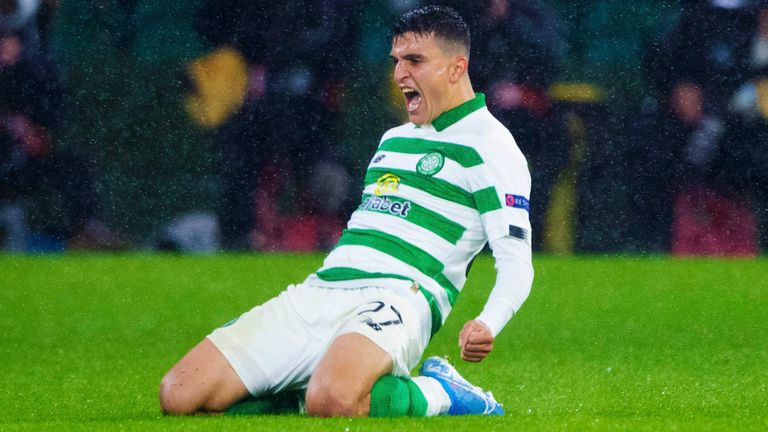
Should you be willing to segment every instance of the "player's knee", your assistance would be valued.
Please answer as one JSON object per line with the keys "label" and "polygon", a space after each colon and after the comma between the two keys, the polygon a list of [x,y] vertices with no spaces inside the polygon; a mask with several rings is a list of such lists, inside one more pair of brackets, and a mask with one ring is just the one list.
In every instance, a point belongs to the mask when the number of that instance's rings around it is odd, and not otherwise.
{"label": "player's knee", "polygon": [[162,380],[160,386],[160,407],[163,413],[167,415],[187,415],[195,413],[199,410],[199,405],[195,400],[194,395],[190,393],[189,386],[185,387],[174,375],[173,372],[169,372]]}
{"label": "player's knee", "polygon": [[365,399],[348,388],[342,385],[313,385],[311,382],[306,395],[306,410],[308,415],[320,417],[354,417],[367,416],[369,407],[364,403]]}

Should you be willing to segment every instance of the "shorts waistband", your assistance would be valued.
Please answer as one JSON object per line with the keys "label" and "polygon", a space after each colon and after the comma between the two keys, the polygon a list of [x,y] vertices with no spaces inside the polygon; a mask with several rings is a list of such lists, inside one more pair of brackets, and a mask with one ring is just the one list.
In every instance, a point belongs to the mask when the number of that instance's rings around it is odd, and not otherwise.
{"label": "shorts waistband", "polygon": [[[426,289],[420,286],[418,282],[395,278],[374,278],[358,279],[338,281],[324,281],[312,273],[304,282],[305,285],[334,289],[350,289],[373,288],[379,288],[391,290],[401,296],[411,299],[421,297],[426,303],[431,322],[430,331],[430,340],[441,327],[443,322],[442,315],[437,299]],[[418,297],[413,295],[419,293]]]}

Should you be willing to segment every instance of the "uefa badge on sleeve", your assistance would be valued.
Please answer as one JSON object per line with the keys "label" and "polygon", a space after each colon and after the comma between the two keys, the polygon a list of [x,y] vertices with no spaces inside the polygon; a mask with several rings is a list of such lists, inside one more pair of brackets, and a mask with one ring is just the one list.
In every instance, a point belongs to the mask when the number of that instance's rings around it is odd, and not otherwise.
{"label": "uefa badge on sleeve", "polygon": [[441,170],[444,164],[445,159],[442,153],[436,152],[431,152],[422,157],[418,162],[416,169],[419,174],[426,176],[432,176],[437,173]]}

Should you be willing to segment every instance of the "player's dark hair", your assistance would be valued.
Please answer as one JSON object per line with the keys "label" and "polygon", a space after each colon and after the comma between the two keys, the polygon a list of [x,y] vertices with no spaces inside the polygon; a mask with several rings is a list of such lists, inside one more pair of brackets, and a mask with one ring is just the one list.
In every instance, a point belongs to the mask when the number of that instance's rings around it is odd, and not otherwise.
{"label": "player's dark hair", "polygon": [[467,56],[470,50],[470,38],[469,27],[461,16],[451,7],[431,5],[418,8],[404,14],[400,17],[392,28],[391,39],[393,40],[409,32],[422,36],[432,35],[437,39],[449,44],[456,44],[465,49]]}

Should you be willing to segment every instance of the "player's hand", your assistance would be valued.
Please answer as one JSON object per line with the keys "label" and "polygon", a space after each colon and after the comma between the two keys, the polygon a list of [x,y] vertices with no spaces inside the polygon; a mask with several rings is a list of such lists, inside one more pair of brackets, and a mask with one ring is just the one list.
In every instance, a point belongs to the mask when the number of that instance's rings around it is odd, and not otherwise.
{"label": "player's hand", "polygon": [[473,320],[466,323],[460,333],[459,338],[459,346],[461,350],[461,358],[466,361],[473,362],[480,362],[490,353],[493,348],[494,337],[490,329],[483,323],[477,320]]}

